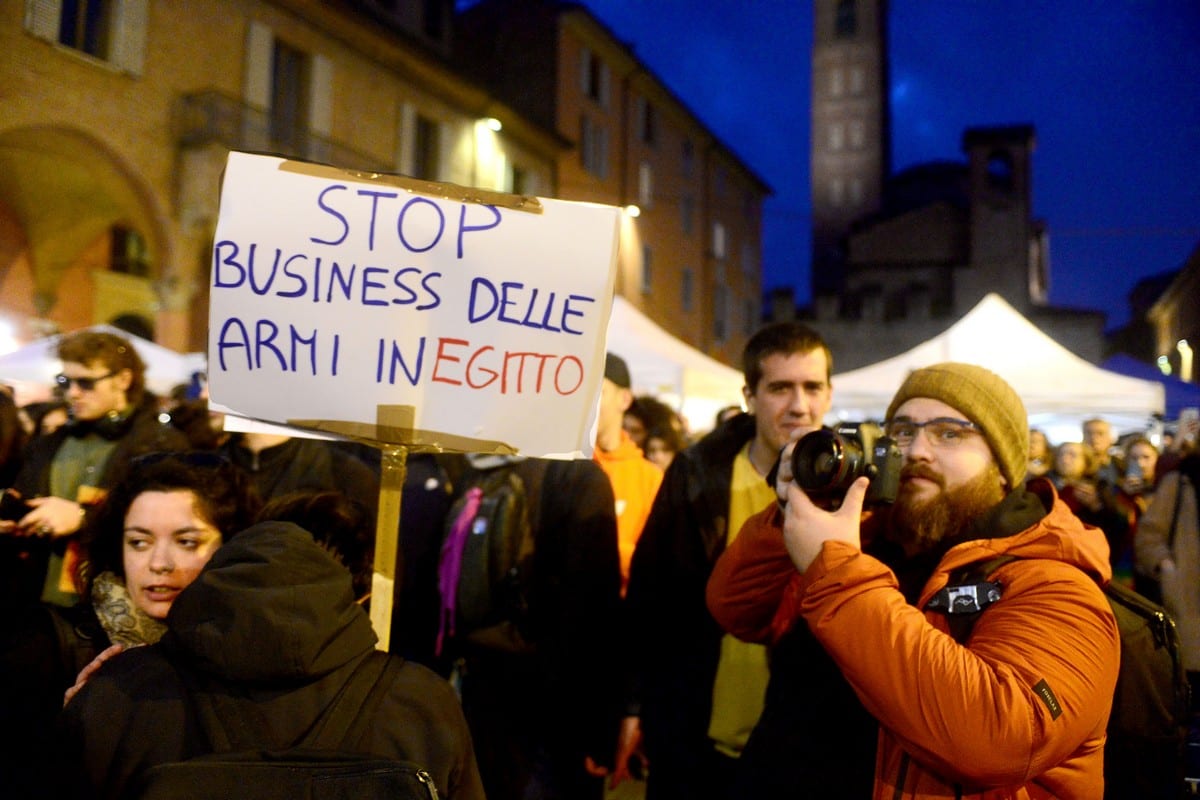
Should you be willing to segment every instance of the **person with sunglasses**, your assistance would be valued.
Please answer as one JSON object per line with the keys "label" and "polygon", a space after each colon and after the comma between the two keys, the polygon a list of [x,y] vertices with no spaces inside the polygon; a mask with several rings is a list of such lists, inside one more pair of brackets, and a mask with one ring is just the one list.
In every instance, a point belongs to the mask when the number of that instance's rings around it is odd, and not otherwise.
{"label": "person with sunglasses", "polygon": [[69,407],[70,421],[54,433],[33,441],[12,487],[30,508],[17,519],[0,521],[0,595],[11,607],[46,602],[69,607],[80,599],[72,577],[80,553],[76,535],[83,525],[88,508],[98,502],[107,490],[119,482],[132,458],[148,452],[187,449],[188,441],[182,433],[158,420],[157,400],[145,387],[145,366],[129,339],[107,332],[81,331],[62,336],[56,349],[63,368],[56,378],[57,390]]}
{"label": "person with sunglasses", "polygon": [[0,716],[12,734],[9,746],[0,750],[0,770],[13,797],[36,797],[55,752],[55,722],[67,696],[73,695],[102,663],[122,650],[157,642],[166,630],[166,617],[179,594],[193,582],[218,548],[253,522],[261,505],[251,480],[238,468],[214,453],[198,452],[156,452],[132,459],[125,476],[96,508],[80,537],[86,557],[80,562],[77,579],[85,591],[82,601],[69,609],[46,603],[14,616],[4,630],[0,650]]}
{"label": "person with sunglasses", "polygon": [[[1117,623],[1102,588],[1113,577],[1104,533],[1079,521],[1044,477],[1025,483],[1029,444],[1027,415],[1021,398],[1003,378],[977,365],[949,362],[913,370],[888,406],[884,428],[903,456],[895,503],[863,510],[869,478],[857,477],[834,510],[816,504],[792,479],[791,444],[783,450],[776,487],[780,501],[749,520],[716,565],[707,590],[708,604],[720,626],[747,640],[777,642],[799,628],[811,634],[837,669],[817,681],[809,663],[772,661],[772,674],[791,681],[782,695],[818,703],[842,676],[878,727],[864,754],[874,766],[872,788],[856,796],[919,798],[1101,797],[1105,783],[1103,745],[1121,657]],[[791,722],[820,730],[838,720],[800,717]],[[826,797],[852,796],[830,791],[812,775],[806,788]],[[850,776],[827,775],[834,786],[848,782]],[[966,580],[988,564],[988,575]],[[969,633],[955,621],[965,614]]]}

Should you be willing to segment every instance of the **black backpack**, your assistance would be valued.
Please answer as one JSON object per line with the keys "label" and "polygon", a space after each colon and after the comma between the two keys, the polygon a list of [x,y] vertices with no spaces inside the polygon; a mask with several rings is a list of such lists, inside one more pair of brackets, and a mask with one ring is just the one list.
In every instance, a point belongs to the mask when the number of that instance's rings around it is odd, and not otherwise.
{"label": "black backpack", "polygon": [[445,533],[438,566],[438,579],[441,608],[437,646],[438,654],[458,643],[507,652],[529,652],[533,647],[530,626],[530,594],[541,488],[547,464],[541,459],[525,459],[485,469],[468,468],[459,478],[456,496],[447,515]]}
{"label": "black backpack", "polygon": [[274,751],[260,749],[255,732],[265,726],[256,707],[219,692],[205,692],[199,685],[198,677],[179,669],[190,689],[194,707],[213,752],[183,761],[157,765],[144,772],[139,788],[131,796],[145,800],[297,800],[438,800],[438,791],[429,773],[412,763],[354,750],[366,731],[373,715],[367,710],[375,708],[396,679],[402,660],[377,650],[362,661],[340,692],[302,741],[292,748]]}
{"label": "black backpack", "polygon": [[[1190,688],[1180,655],[1180,643],[1175,623],[1165,609],[1121,584],[1110,583],[1102,590],[1115,616],[1120,635],[1120,667],[1108,724],[1104,758],[1105,797],[1114,800],[1178,800],[1184,791],[1184,758],[1189,720]],[[1002,585],[987,579],[1001,566],[1017,557],[1001,556],[966,569],[931,599],[927,607],[948,614],[951,635],[959,642],[965,641],[980,613],[1002,596]]]}

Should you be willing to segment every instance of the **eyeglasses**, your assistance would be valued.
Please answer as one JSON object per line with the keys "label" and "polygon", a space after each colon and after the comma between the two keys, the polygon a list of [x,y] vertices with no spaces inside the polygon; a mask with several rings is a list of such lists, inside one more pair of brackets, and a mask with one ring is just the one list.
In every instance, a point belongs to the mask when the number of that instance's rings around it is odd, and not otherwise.
{"label": "eyeglasses", "polygon": [[952,418],[940,417],[920,423],[907,419],[898,419],[887,422],[885,430],[888,436],[892,438],[899,447],[906,448],[912,445],[919,430],[924,429],[928,443],[934,448],[945,449],[956,448],[978,431],[977,426],[970,421]]}
{"label": "eyeglasses", "polygon": [[60,374],[56,375],[54,379],[57,386],[61,391],[68,391],[72,384],[78,386],[81,391],[90,391],[94,390],[98,382],[115,376],[118,372],[114,371],[100,376],[90,377],[81,377],[75,378]]}

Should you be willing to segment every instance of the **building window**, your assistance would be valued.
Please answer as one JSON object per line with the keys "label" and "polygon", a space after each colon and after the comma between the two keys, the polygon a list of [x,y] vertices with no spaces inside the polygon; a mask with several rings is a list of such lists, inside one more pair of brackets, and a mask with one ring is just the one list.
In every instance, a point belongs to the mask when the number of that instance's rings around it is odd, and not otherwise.
{"label": "building window", "polygon": [[724,342],[728,340],[730,331],[730,310],[731,294],[729,288],[724,281],[723,272],[719,272],[714,286],[713,299],[713,337],[718,342]]}
{"label": "building window", "polygon": [[640,290],[643,295],[649,295],[652,290],[652,250],[649,244],[643,244],[642,249],[642,258],[641,281]]}
{"label": "building window", "polygon": [[426,0],[423,4],[423,27],[425,35],[435,41],[441,41],[445,35],[445,21],[443,17],[443,3],[439,0]]}
{"label": "building window", "polygon": [[418,114],[416,119],[413,152],[413,176],[425,180],[438,180],[440,168],[440,129],[437,122],[427,117]]}
{"label": "building window", "polygon": [[581,89],[585,95],[602,108],[608,108],[609,84],[609,74],[607,65],[587,47],[581,49]]}
{"label": "building window", "polygon": [[681,220],[680,221],[683,234],[690,237],[694,233],[695,227],[695,203],[694,198],[690,195],[683,195],[680,201]]}
{"label": "building window", "polygon": [[653,172],[651,164],[647,161],[643,161],[639,164],[638,177],[638,201],[640,206],[644,209],[648,209],[652,207],[653,203]]}
{"label": "building window", "polygon": [[747,240],[742,245],[740,250],[741,254],[741,263],[743,275],[748,282],[757,278],[759,271],[758,259],[756,249],[752,241]]}
{"label": "building window", "polygon": [[308,132],[308,119],[309,75],[307,54],[276,38],[274,44],[272,74],[272,93],[270,109],[270,137],[274,146],[290,155],[303,155]]}
{"label": "building window", "polygon": [[509,169],[510,178],[508,191],[515,194],[530,194],[530,185],[529,174],[527,170],[512,164]]}
{"label": "building window", "polygon": [[645,98],[639,98],[637,102],[637,122],[640,141],[644,144],[651,146],[656,144],[656,114],[653,105]]}
{"label": "building window", "polygon": [[26,4],[24,24],[26,30],[42,40],[63,45],[104,61],[128,73],[140,76],[144,63],[148,0],[29,0]]}
{"label": "building window", "polygon": [[844,126],[840,123],[832,123],[828,130],[828,146],[831,151],[840,151],[844,145]]}
{"label": "building window", "polygon": [[145,239],[135,230],[121,226],[112,226],[110,233],[110,271],[140,277],[148,276],[150,267]]}
{"label": "building window", "polygon": [[856,120],[849,123],[849,144],[851,149],[860,149],[864,146],[865,138],[865,127],[862,121]]}
{"label": "building window", "polygon": [[865,71],[863,67],[859,66],[855,66],[851,68],[850,91],[852,95],[859,95],[865,90]]}
{"label": "building window", "polygon": [[988,182],[992,188],[1008,191],[1014,187],[1014,164],[1011,154],[1006,151],[995,151],[989,157],[987,163],[987,172]]}
{"label": "building window", "polygon": [[112,3],[105,0],[62,0],[58,41],[62,44],[84,52],[101,59],[108,59],[109,30],[112,24]]}
{"label": "building window", "polygon": [[682,140],[681,149],[681,172],[683,177],[690,178],[694,172],[694,164],[695,158],[694,149],[694,145],[691,139],[686,137]]}
{"label": "building window", "polygon": [[845,202],[845,184],[843,178],[834,178],[830,180],[829,191],[829,199],[832,206],[837,207],[842,207]]}
{"label": "building window", "polygon": [[712,248],[713,256],[717,259],[724,259],[726,256],[726,230],[724,225],[720,222],[714,222],[712,226]]}
{"label": "building window", "polygon": [[691,267],[683,267],[681,274],[681,284],[680,291],[682,310],[686,312],[691,312],[694,307],[695,290],[694,281],[694,273]]}
{"label": "building window", "polygon": [[857,15],[856,0],[838,0],[836,11],[836,26],[835,30],[837,38],[853,38],[857,32]]}
{"label": "building window", "polygon": [[850,180],[850,197],[849,204],[853,207],[857,207],[861,205],[863,201],[863,183],[861,178],[855,177]]}
{"label": "building window", "polygon": [[830,73],[830,83],[829,87],[831,97],[838,98],[844,93],[844,79],[842,70],[834,68]]}
{"label": "building window", "polygon": [[755,302],[752,298],[746,298],[743,303],[743,320],[742,333],[746,336],[751,336],[756,331],[758,320],[757,321],[758,314]]}
{"label": "building window", "polygon": [[753,222],[757,216],[757,195],[751,189],[747,188],[742,191],[741,211],[743,220],[749,222]]}
{"label": "building window", "polygon": [[608,155],[608,131],[594,122],[585,114],[581,119],[580,154],[582,167],[596,177],[602,179],[607,177]]}

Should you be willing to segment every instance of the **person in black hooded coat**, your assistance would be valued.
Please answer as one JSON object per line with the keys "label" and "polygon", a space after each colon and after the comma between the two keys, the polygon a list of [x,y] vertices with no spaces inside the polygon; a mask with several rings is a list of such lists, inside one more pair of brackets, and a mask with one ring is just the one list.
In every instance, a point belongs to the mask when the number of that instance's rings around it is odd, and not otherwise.
{"label": "person in black hooded coat", "polygon": [[[125,652],[105,663],[64,710],[61,721],[64,762],[60,774],[59,796],[75,798],[120,798],[135,789],[142,774],[154,765],[184,760],[209,751],[179,668],[199,676],[205,684],[255,706],[267,726],[262,749],[284,749],[296,745],[328,706],[359,664],[372,653],[377,640],[366,613],[355,603],[349,573],[303,529],[291,523],[265,522],[248,528],[216,552],[199,577],[178,596],[168,616],[168,632],[158,644]],[[405,661],[391,689],[376,708],[361,747],[370,754],[412,761],[431,773],[441,796],[455,800],[481,800],[484,795],[466,723],[451,687],[427,668]]]}

